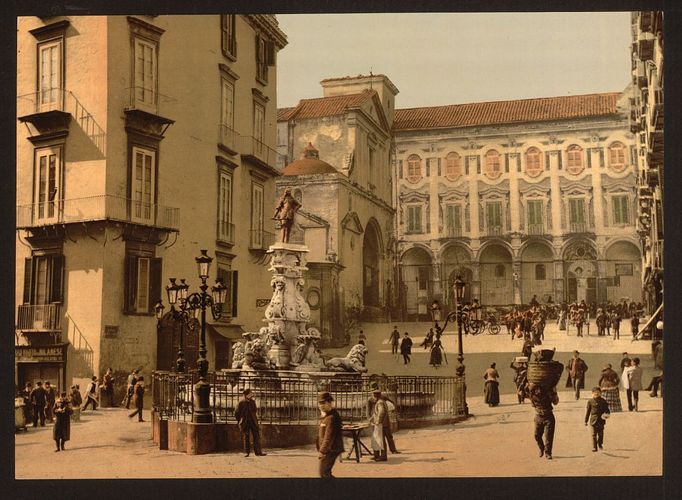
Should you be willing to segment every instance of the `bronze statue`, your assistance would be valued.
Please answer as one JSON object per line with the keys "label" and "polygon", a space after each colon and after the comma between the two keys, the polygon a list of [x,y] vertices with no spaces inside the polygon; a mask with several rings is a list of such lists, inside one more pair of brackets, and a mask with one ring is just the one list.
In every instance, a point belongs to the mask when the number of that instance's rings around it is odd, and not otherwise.
{"label": "bronze statue", "polygon": [[290,231],[294,221],[294,216],[296,212],[302,205],[292,196],[290,188],[287,188],[279,200],[272,220],[279,220],[281,229],[280,236],[281,234],[280,241],[284,243],[288,243],[290,238]]}

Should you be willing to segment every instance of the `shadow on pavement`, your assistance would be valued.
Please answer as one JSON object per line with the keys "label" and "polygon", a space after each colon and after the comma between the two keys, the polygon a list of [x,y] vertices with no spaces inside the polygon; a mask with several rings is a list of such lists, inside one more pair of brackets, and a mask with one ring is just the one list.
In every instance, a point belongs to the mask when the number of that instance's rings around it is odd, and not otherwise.
{"label": "shadow on pavement", "polygon": [[630,459],[630,456],[624,455],[616,455],[606,452],[602,452],[602,454],[610,457],[619,458]]}

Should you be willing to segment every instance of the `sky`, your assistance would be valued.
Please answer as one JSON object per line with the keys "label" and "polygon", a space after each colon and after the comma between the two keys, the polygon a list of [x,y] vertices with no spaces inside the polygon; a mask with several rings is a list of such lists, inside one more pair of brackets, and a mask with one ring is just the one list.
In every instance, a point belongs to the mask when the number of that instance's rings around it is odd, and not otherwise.
{"label": "sky", "polygon": [[622,91],[630,81],[630,12],[570,13],[450,13],[277,15],[280,27],[287,35],[289,43],[277,56],[278,107],[295,106],[300,99],[322,97],[321,79],[371,73],[386,75],[400,91],[396,99],[396,109],[476,102]]}

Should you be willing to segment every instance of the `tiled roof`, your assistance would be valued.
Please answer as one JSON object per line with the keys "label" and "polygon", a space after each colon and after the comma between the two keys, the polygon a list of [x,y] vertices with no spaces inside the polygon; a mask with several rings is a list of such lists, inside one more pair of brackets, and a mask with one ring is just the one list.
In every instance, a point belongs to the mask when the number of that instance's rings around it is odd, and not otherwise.
{"label": "tiled roof", "polygon": [[285,108],[278,108],[277,111],[277,121],[288,121],[289,117],[289,115],[297,108],[295,107],[287,107]]}
{"label": "tiled roof", "polygon": [[296,107],[292,108],[284,108],[278,109],[278,121],[287,121],[292,118],[303,119],[317,118],[341,115],[345,113],[347,109],[361,104],[371,97],[376,92],[372,90],[363,90],[362,92],[354,94],[308,99],[302,99]]}
{"label": "tiled roof", "polygon": [[394,130],[453,128],[474,126],[577,118],[607,115],[616,113],[616,102],[621,94],[617,92],[609,93],[504,101],[488,102],[404,109],[395,109]]}

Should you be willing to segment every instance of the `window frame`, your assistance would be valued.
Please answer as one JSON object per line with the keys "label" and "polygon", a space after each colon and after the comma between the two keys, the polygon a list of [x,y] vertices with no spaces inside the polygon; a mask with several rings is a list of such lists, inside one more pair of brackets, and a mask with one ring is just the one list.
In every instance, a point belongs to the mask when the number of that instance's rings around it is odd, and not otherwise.
{"label": "window frame", "polygon": [[[406,210],[406,215],[405,230],[406,234],[423,234],[424,225],[422,220],[424,215],[423,205],[418,203],[405,204]],[[410,215],[412,213],[415,215]]]}
{"label": "window frame", "polygon": [[[544,207],[544,200],[531,199],[526,201],[527,209],[527,219],[528,225],[543,225],[544,223],[543,217]],[[534,207],[532,211],[530,207]],[[536,219],[539,218],[539,221]]]}
{"label": "window frame", "polygon": [[217,239],[223,242],[234,244],[234,227],[232,226],[233,214],[234,178],[232,172],[225,169],[219,169],[218,184],[218,205],[217,228]]}
{"label": "window frame", "polygon": [[446,234],[453,235],[461,235],[463,231],[463,207],[461,203],[449,203],[445,205],[445,224]]}
{"label": "window frame", "polygon": [[[619,141],[615,141],[608,146],[609,155],[609,160],[608,165],[611,170],[618,173],[622,172],[626,169],[628,162],[628,153],[627,148],[623,142]],[[614,157],[616,161],[614,161]]]}
{"label": "window frame", "polygon": [[[154,252],[137,248],[127,248],[124,261],[124,302],[123,313],[130,315],[143,315],[147,316],[155,314],[154,306],[161,299],[162,277],[162,261],[161,257],[155,257]],[[146,265],[145,280],[140,280],[141,276],[140,268]],[[144,284],[145,295],[141,295],[140,291]],[[145,296],[144,304],[140,301]]]}
{"label": "window frame", "polygon": [[[130,220],[134,222],[151,223],[155,223],[156,217],[157,175],[158,161],[158,149],[149,146],[137,143],[130,144],[129,196],[130,212]],[[151,164],[150,173],[151,177],[148,182],[150,190],[149,195],[149,202],[148,217],[136,214],[142,212],[144,201],[137,199],[136,182],[137,184],[137,166],[136,162],[138,153],[142,153],[143,157],[147,156],[151,157]],[[142,179],[143,184],[147,184],[144,174],[145,169],[143,164],[142,171],[143,174]],[[144,196],[144,189],[141,189],[142,196]],[[137,203],[140,206],[138,211]]]}
{"label": "window frame", "polygon": [[536,281],[545,281],[547,278],[546,269],[546,265],[542,263],[535,264],[534,275]]}
{"label": "window frame", "polygon": [[[569,206],[569,210],[568,217],[569,224],[587,224],[586,201],[584,197],[573,197],[568,199]],[[580,212],[582,220],[573,220],[574,216]],[[578,211],[573,208],[578,206],[582,209]]]}
{"label": "window frame", "polygon": [[236,17],[238,16],[235,14],[223,14],[220,16],[221,20],[221,49],[224,56],[233,61],[235,61],[237,57]]}
{"label": "window frame", "polygon": [[[498,200],[487,200],[485,206],[485,217],[486,229],[489,233],[493,227],[499,228],[500,233],[504,231],[504,221],[503,212],[502,201]],[[491,207],[496,207],[497,217],[491,217]],[[494,225],[490,225],[491,219],[496,219],[499,218],[499,224]]]}
{"label": "window frame", "polygon": [[260,33],[256,33],[256,80],[263,85],[268,85],[268,58],[267,54],[268,48],[268,40]]}
{"label": "window frame", "polygon": [[500,159],[500,155],[498,151],[493,149],[487,151],[484,157],[484,175],[490,179],[498,179],[502,174],[502,167]]}
{"label": "window frame", "polygon": [[416,183],[420,181],[423,177],[423,172],[421,164],[422,160],[420,156],[415,154],[411,154],[406,160],[407,166],[406,179],[411,183]]}
{"label": "window frame", "polygon": [[[64,34],[59,36],[39,41],[36,46],[37,54],[37,72],[36,81],[38,112],[57,110],[62,110],[64,104],[65,52]],[[57,78],[57,86],[53,87],[51,81],[48,89],[43,88],[44,71],[43,64],[44,59],[43,54],[45,49],[51,48],[55,48],[59,66],[56,71],[50,71],[51,78]],[[43,99],[45,91],[49,91],[49,100],[45,101]]]}
{"label": "window frame", "polygon": [[[34,221],[49,222],[55,222],[59,221],[62,209],[64,188],[63,183],[64,179],[63,172],[63,145],[58,144],[35,148],[34,153],[33,190],[34,210],[33,217]],[[47,158],[45,166],[45,182],[44,189],[42,185],[43,180],[41,161],[42,158]],[[50,175],[50,158],[55,156],[55,162],[54,173]],[[45,203],[45,213],[52,209],[52,215],[41,216],[42,208]],[[50,199],[49,191],[56,190]],[[51,180],[54,186],[50,190]],[[41,202],[41,195],[46,200]]]}
{"label": "window frame", "polygon": [[584,149],[580,146],[576,144],[572,144],[567,147],[566,152],[567,161],[566,162],[566,171],[573,175],[578,175],[585,170],[584,159]]}
{"label": "window frame", "polygon": [[524,154],[525,166],[525,174],[533,178],[537,177],[543,173],[544,169],[544,153],[538,148],[534,146],[528,148]]}
{"label": "window frame", "polygon": [[453,182],[459,179],[463,174],[462,161],[462,157],[458,153],[454,152],[450,152],[446,157],[445,176],[449,181]]}
{"label": "window frame", "polygon": [[[253,248],[263,248],[265,240],[264,235],[264,186],[262,183],[252,180],[251,185],[251,196],[250,219],[251,240]],[[256,196],[259,192],[260,202],[258,202],[258,196]]]}
{"label": "window frame", "polygon": [[[138,33],[134,33],[132,37],[132,43],[133,47],[132,56],[132,90],[133,102],[136,107],[146,108],[156,110],[158,102],[158,62],[159,42],[150,38],[142,36]],[[138,46],[145,46],[150,49],[152,68],[150,76],[151,83],[148,87],[144,81],[145,73],[144,65],[145,61],[143,51],[143,67],[141,73],[143,81],[139,82],[138,71]],[[139,97],[138,90],[142,88],[142,98]],[[148,100],[145,92],[150,92],[151,94]]]}
{"label": "window frame", "polygon": [[630,200],[628,194],[616,194],[611,196],[612,212],[611,210],[613,226],[626,226],[630,225]]}
{"label": "window frame", "polygon": [[[24,262],[23,305],[44,305],[63,302],[64,294],[64,279],[65,259],[63,254],[59,251],[49,250],[51,251],[36,251],[29,257],[25,258]],[[40,261],[45,263],[45,278],[42,288],[44,288],[42,296],[39,296],[38,269]]]}

